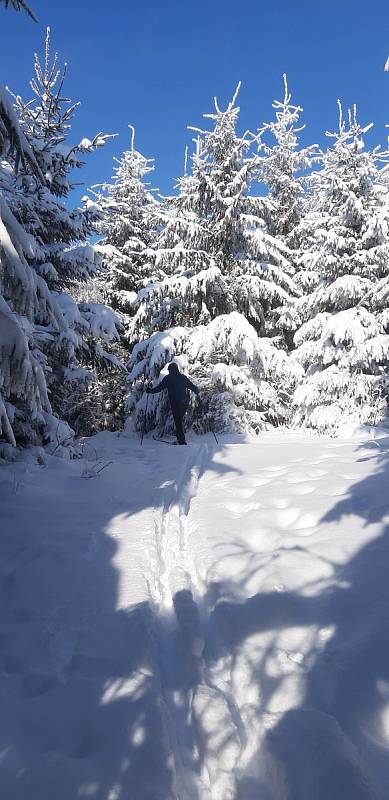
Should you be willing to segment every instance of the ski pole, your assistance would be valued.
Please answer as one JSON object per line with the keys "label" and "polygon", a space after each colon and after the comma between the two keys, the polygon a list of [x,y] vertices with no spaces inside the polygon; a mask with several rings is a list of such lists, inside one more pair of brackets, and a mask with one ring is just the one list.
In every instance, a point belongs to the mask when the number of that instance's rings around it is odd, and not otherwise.
{"label": "ski pole", "polygon": [[143,444],[143,440],[145,432],[146,427],[146,423],[148,404],[149,395],[147,392],[146,406],[144,416],[143,426],[142,430],[141,439],[141,447]]}
{"label": "ski pole", "polygon": [[208,431],[212,433],[214,437],[217,444],[219,444],[217,437],[212,427],[211,426],[211,422],[209,418],[207,418],[207,425]]}

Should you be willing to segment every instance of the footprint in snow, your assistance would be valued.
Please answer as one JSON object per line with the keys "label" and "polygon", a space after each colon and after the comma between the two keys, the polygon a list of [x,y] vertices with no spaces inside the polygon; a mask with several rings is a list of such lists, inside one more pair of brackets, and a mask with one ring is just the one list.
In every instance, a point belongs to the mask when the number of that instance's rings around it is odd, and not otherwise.
{"label": "footprint in snow", "polygon": [[44,675],[27,675],[22,678],[20,689],[21,696],[26,699],[37,697],[48,692],[59,685],[59,681],[56,676]]}
{"label": "footprint in snow", "polygon": [[308,469],[307,472],[308,477],[312,478],[317,478],[326,476],[329,472],[326,470],[315,468],[310,467],[308,472]]}
{"label": "footprint in snow", "polygon": [[318,523],[318,519],[316,515],[308,512],[302,515],[294,525],[294,530],[301,535],[310,535],[312,528],[316,527]]}
{"label": "footprint in snow", "polygon": [[300,515],[300,509],[291,507],[276,511],[276,517],[277,523],[280,527],[284,528],[288,528],[292,525],[294,526]]}
{"label": "footprint in snow", "polygon": [[255,487],[260,487],[272,482],[274,478],[274,476],[262,476],[260,477],[256,477],[249,480],[250,484]]}
{"label": "footprint in snow", "polygon": [[295,472],[289,474],[286,479],[287,483],[294,484],[303,483],[308,481],[308,476],[306,473],[300,472]]}
{"label": "footprint in snow", "polygon": [[337,486],[331,489],[326,488],[324,495],[328,497],[338,497],[343,496],[347,494],[347,488],[345,487],[341,487]]}
{"label": "footprint in snow", "polygon": [[286,509],[289,505],[289,500],[285,498],[279,497],[281,498],[275,498],[272,502],[274,508],[279,509]]}
{"label": "footprint in snow", "polygon": [[230,492],[230,493],[234,495],[234,497],[239,497],[243,499],[250,499],[255,493],[255,489],[251,488],[232,488]]}
{"label": "footprint in snow", "polygon": [[313,485],[306,483],[302,483],[298,484],[295,484],[291,489],[292,494],[302,496],[302,495],[306,495],[316,491],[317,489],[317,485]]}
{"label": "footprint in snow", "polygon": [[255,502],[247,503],[243,504],[242,502],[230,502],[228,501],[221,504],[225,508],[231,513],[235,514],[238,516],[242,516],[254,511],[258,510],[261,506],[260,502]]}

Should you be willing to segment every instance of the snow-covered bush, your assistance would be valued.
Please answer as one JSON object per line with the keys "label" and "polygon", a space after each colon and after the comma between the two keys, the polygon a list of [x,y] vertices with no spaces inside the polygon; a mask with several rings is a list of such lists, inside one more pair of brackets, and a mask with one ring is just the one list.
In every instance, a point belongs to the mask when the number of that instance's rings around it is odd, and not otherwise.
{"label": "snow-covered bush", "polygon": [[277,425],[285,420],[293,387],[302,374],[302,369],[294,363],[268,339],[260,338],[255,330],[242,315],[235,311],[225,315],[219,315],[206,325],[198,325],[192,328],[178,327],[155,333],[135,346],[131,357],[129,378],[132,388],[128,400],[128,409],[132,415],[135,429],[142,430],[145,420],[146,403],[147,407],[146,429],[156,427],[161,431],[165,429],[168,406],[167,398],[162,394],[145,396],[144,385],[149,379],[157,381],[167,373],[167,365],[174,360],[183,372],[190,372],[191,379],[201,387],[202,404],[201,415],[194,400],[188,415],[188,422],[197,430],[235,430],[256,433],[271,424]]}
{"label": "snow-covered bush", "polygon": [[322,432],[335,430],[346,421],[375,424],[384,416],[386,409],[382,365],[388,364],[389,348],[389,337],[373,315],[361,306],[332,314],[323,312],[302,327],[295,336],[298,346],[294,355],[306,370],[305,379],[302,385],[297,388],[294,397],[297,424],[303,423]]}

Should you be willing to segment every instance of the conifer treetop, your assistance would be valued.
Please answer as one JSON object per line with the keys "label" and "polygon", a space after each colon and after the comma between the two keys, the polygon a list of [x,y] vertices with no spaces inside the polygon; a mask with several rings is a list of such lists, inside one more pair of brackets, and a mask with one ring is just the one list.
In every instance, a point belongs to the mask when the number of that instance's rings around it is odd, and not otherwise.
{"label": "conifer treetop", "polygon": [[[88,153],[105,144],[112,135],[99,133],[91,139],[85,137],[77,144],[69,146],[64,144],[69,134],[73,117],[80,105],[79,101],[73,103],[70,98],[63,94],[63,90],[68,68],[66,63],[60,68],[57,51],[51,56],[51,29],[47,26],[43,58],[34,53],[34,76],[30,82],[33,97],[25,102],[20,95],[14,96],[15,108],[25,135],[33,148],[45,181],[49,186],[52,193],[58,196],[64,196],[74,187],[68,177],[71,171],[82,166],[84,162],[78,157],[78,153]],[[51,155],[50,166],[47,165],[47,154]]]}
{"label": "conifer treetop", "polygon": [[107,269],[104,290],[109,302],[126,314],[130,312],[133,294],[150,278],[156,258],[152,248],[160,218],[160,204],[154,195],[154,191],[145,179],[154,169],[154,160],[146,157],[135,147],[135,127],[129,124],[130,136],[130,149],[124,151],[120,158],[114,158],[114,174],[111,182],[94,186],[92,191],[101,214],[99,230],[103,235],[102,248],[103,258]]}
{"label": "conifer treetop", "polygon": [[316,144],[299,149],[299,134],[305,129],[305,125],[298,124],[303,108],[292,103],[286,74],[283,74],[284,94],[283,100],[275,100],[272,105],[275,112],[275,119],[264,123],[257,131],[256,139],[259,155],[258,181],[266,185],[270,191],[267,200],[267,218],[270,230],[273,234],[288,237],[299,222],[302,216],[302,202],[304,194],[307,173],[314,163],[320,161],[320,150]]}

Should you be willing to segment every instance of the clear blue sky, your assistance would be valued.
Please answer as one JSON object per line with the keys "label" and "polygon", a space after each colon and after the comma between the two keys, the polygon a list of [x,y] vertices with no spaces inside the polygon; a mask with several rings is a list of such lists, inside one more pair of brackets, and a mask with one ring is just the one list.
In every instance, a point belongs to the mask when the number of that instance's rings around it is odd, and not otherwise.
{"label": "clear blue sky", "polygon": [[194,3],[186,0],[111,0],[91,2],[75,0],[28,0],[39,21],[36,25],[24,14],[0,8],[0,83],[8,85],[17,93],[28,95],[28,82],[31,76],[33,52],[42,49],[46,25],[51,25],[53,46],[69,64],[67,90],[72,98],[82,102],[74,128],[74,139],[92,135],[99,131],[120,133],[103,150],[89,157],[82,176],[86,185],[108,179],[112,173],[112,159],[129,146],[128,122],[134,124],[137,132],[136,143],[145,155],[156,159],[155,185],[165,193],[173,192],[174,178],[182,174],[185,145],[191,141],[186,125],[202,125],[202,113],[211,110],[213,95],[225,104],[238,81],[243,81],[240,95],[241,129],[255,129],[272,115],[271,100],[283,96],[282,73],[287,73],[294,100],[304,107],[305,142],[323,142],[323,130],[337,127],[337,97],[347,105],[357,103],[361,121],[376,123],[368,142],[385,144],[388,132],[384,125],[389,122],[389,74],[384,72],[384,64],[389,52],[389,12],[387,0],[328,0],[319,4],[308,0],[247,0],[243,2],[227,0],[198,0]]}

